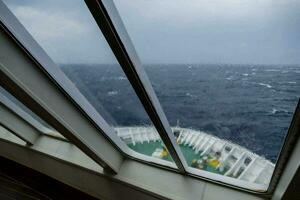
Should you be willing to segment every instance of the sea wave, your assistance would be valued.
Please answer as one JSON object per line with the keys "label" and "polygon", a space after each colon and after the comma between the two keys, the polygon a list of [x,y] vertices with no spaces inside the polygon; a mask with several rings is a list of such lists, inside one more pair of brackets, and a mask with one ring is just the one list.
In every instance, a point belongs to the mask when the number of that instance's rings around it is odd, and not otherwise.
{"label": "sea wave", "polygon": [[272,110],[272,114],[276,114],[285,113],[289,113],[289,111],[284,109],[279,109],[273,108]]}
{"label": "sea wave", "polygon": [[264,86],[268,88],[272,88],[272,86],[268,84],[264,83],[258,83],[259,85]]}
{"label": "sea wave", "polygon": [[224,78],[227,80],[233,80],[233,76],[229,76],[229,77]]}
{"label": "sea wave", "polygon": [[116,79],[121,80],[126,80],[127,78],[123,76],[120,76]]}
{"label": "sea wave", "polygon": [[118,91],[110,91],[106,93],[108,94],[106,95],[110,96],[114,96],[118,94]]}
{"label": "sea wave", "polygon": [[186,93],[185,95],[189,97],[195,97],[197,96],[190,93]]}
{"label": "sea wave", "polygon": [[264,71],[269,72],[278,72],[282,70],[274,69],[267,69]]}

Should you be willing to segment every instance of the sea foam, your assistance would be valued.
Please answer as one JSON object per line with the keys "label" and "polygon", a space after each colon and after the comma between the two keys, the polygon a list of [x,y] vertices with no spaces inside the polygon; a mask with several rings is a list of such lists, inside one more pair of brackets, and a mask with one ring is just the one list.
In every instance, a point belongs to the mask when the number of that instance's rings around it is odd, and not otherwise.
{"label": "sea foam", "polygon": [[272,88],[272,86],[268,84],[264,83],[259,83],[259,85],[264,86],[268,88]]}

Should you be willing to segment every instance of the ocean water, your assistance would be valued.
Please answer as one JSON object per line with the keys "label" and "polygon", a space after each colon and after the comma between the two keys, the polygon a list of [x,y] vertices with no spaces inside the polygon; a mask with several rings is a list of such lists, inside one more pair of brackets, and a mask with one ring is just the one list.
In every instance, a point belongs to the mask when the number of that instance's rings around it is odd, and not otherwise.
{"label": "ocean water", "polygon": [[[275,162],[279,153],[300,96],[300,66],[264,65],[247,65],[195,64],[191,65],[185,64],[156,64],[144,66],[150,80],[170,124],[174,127],[178,122],[181,127],[186,127],[204,131],[223,139],[227,139]],[[62,65],[62,69],[105,119],[113,126],[126,126],[147,125],[151,123],[125,75],[119,65],[107,64],[91,65],[76,64],[72,65]]]}

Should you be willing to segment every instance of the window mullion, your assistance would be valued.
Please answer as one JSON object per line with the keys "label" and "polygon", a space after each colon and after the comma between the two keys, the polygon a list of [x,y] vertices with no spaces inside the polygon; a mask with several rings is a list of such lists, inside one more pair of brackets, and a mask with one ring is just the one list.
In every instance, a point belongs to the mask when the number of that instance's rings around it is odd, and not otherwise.
{"label": "window mullion", "polygon": [[122,68],[149,116],[172,157],[177,166],[182,173],[186,173],[187,164],[176,142],[166,117],[157,98],[149,80],[144,70],[141,66],[139,59],[137,55],[119,15],[112,1],[86,0],[85,2],[106,39]]}

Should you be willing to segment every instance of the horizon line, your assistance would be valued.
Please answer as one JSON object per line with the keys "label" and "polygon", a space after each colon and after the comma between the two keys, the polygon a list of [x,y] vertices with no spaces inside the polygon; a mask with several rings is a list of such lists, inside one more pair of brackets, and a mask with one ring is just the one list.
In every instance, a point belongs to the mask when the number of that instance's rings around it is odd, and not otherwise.
{"label": "horizon line", "polygon": [[[265,64],[261,63],[203,63],[181,63],[169,63],[161,62],[163,63],[158,63],[154,62],[156,63],[144,63],[140,64],[143,66],[148,65],[255,65],[268,66],[272,65],[279,66],[277,65],[288,66],[295,65],[300,66],[300,63],[277,63],[279,64],[271,63],[270,64],[264,63]],[[58,65],[96,65],[119,65],[119,63],[91,63],[77,62],[71,63],[71,62],[69,63],[55,63]]]}

